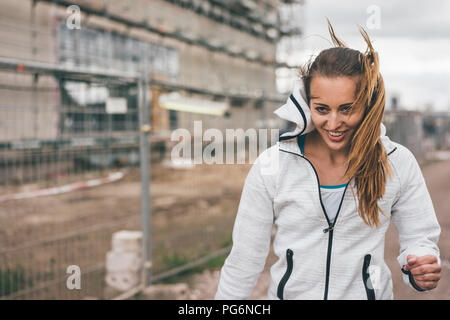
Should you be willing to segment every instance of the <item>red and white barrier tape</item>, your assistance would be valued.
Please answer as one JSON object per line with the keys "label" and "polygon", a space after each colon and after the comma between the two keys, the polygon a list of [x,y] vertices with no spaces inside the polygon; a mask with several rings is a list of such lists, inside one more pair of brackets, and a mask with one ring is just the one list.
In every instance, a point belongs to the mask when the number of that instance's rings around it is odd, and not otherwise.
{"label": "red and white barrier tape", "polygon": [[91,187],[97,186],[119,180],[124,176],[124,172],[115,172],[110,174],[104,178],[93,179],[81,182],[78,182],[66,185],[45,189],[22,193],[15,194],[11,194],[0,196],[0,203],[5,202],[11,200],[15,200],[46,196],[57,195]]}

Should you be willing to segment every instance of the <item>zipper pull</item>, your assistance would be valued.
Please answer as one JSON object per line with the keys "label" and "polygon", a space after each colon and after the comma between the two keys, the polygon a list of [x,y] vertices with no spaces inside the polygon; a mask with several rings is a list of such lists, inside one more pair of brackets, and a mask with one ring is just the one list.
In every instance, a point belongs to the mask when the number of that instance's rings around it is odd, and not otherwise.
{"label": "zipper pull", "polygon": [[334,229],[334,226],[330,226],[327,228],[323,229],[323,233],[326,233]]}

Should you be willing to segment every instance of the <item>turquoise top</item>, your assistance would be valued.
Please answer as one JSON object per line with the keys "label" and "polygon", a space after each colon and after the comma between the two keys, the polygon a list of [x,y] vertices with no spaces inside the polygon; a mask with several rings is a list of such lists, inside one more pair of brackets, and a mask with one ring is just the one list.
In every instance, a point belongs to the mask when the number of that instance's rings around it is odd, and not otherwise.
{"label": "turquoise top", "polygon": [[[343,188],[348,184],[346,183],[347,184],[333,185],[320,185],[321,188],[330,189],[334,189]],[[301,135],[299,140],[300,148],[303,155],[304,153],[304,146],[305,136],[307,135]]]}
{"label": "turquoise top", "polygon": [[336,185],[320,185],[321,188],[330,189],[344,188],[348,183],[344,184]]}
{"label": "turquoise top", "polygon": [[304,148],[305,136],[307,135],[301,135],[299,140],[300,142],[300,148],[303,155],[304,153]]}

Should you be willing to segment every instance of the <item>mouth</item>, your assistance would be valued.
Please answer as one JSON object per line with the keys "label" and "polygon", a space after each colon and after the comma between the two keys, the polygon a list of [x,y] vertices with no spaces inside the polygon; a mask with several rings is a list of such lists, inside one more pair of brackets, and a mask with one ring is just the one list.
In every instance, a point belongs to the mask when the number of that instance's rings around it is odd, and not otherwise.
{"label": "mouth", "polygon": [[343,140],[345,135],[346,134],[348,130],[340,131],[331,131],[325,130],[329,139],[334,142],[338,142]]}

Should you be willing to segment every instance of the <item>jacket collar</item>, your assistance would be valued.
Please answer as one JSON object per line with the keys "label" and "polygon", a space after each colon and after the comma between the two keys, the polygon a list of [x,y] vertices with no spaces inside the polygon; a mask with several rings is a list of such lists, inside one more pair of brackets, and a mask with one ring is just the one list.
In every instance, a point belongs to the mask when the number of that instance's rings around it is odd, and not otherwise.
{"label": "jacket collar", "polygon": [[278,108],[273,112],[280,118],[290,122],[294,122],[296,126],[294,130],[281,134],[279,138],[280,141],[290,139],[299,135],[305,134],[310,132],[315,129],[314,125],[311,120],[311,112],[306,100],[306,94],[302,80],[299,79],[294,82],[294,86],[293,91],[288,98],[285,104]]}
{"label": "jacket collar", "polygon": [[[282,119],[287,121],[292,122],[296,125],[294,129],[279,136],[279,144],[280,150],[304,156],[303,155],[297,142],[297,138],[302,135],[306,134],[316,129],[311,119],[311,112],[307,102],[305,89],[302,79],[297,79],[294,83],[293,91],[287,99],[286,103],[274,111],[275,114]],[[386,128],[382,122],[380,125],[381,132],[380,137],[387,152],[389,154],[395,150],[395,146],[386,134]]]}

